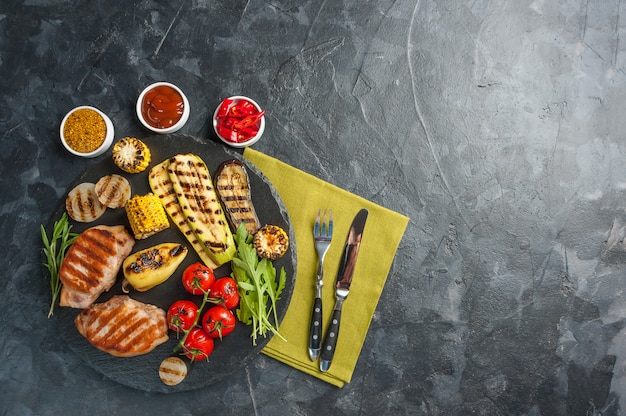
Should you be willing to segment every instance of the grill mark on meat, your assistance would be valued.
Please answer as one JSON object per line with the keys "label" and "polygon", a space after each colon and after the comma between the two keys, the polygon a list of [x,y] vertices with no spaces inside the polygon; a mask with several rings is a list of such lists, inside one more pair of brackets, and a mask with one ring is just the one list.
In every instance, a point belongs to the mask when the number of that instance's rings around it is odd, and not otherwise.
{"label": "grill mark on meat", "polygon": [[106,331],[102,338],[102,346],[108,349],[114,349],[123,352],[130,351],[134,345],[140,350],[143,345],[145,348],[145,336],[143,337],[144,341],[143,343],[136,342],[145,330],[145,322],[141,319],[140,312],[136,310],[129,310],[122,316],[114,317],[107,322],[107,326],[104,328]]}
{"label": "grill mark on meat", "polygon": [[63,284],[60,297],[60,305],[76,308],[86,308],[103,292],[110,289],[117,279],[118,273],[123,260],[131,251],[136,241],[123,225],[111,226],[98,225],[84,231],[69,249],[59,271],[59,278]]}
{"label": "grill mark on meat", "polygon": [[127,296],[119,295],[104,303],[94,305],[82,311],[76,319],[76,325],[80,333],[94,346],[115,356],[133,356],[146,353],[167,340],[167,328],[164,311],[154,305],[146,304],[133,300]]}
{"label": "grill mark on meat", "polygon": [[[84,292],[89,292],[98,285],[104,270],[111,266],[107,260],[113,242],[118,243],[112,233],[108,231],[99,229],[92,229],[85,232],[83,238],[84,244],[79,245],[66,256],[65,267],[68,273],[74,276],[81,276],[81,279],[67,279],[63,282],[69,287]],[[107,240],[109,244],[105,243]]]}

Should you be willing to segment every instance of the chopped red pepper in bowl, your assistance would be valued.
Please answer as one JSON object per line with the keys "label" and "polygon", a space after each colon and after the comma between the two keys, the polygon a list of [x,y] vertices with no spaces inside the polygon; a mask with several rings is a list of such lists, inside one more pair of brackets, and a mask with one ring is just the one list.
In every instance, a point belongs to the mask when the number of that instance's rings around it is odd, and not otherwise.
{"label": "chopped red pepper in bowl", "polygon": [[231,146],[236,147],[244,147],[249,146],[257,142],[262,135],[265,127],[265,111],[253,100],[247,97],[241,96],[234,96],[223,100],[215,111],[213,118],[213,124],[215,132],[222,141]]}

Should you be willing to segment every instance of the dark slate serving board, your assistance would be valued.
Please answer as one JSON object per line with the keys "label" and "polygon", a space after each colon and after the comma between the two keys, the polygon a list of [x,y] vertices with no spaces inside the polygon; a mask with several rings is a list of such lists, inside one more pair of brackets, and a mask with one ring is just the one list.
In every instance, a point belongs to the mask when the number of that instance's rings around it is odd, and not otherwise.
{"label": "dark slate serving board", "polygon": [[[207,362],[202,361],[193,363],[186,379],[177,386],[165,386],[158,377],[158,367],[162,360],[171,355],[178,342],[174,333],[170,330],[170,340],[146,355],[128,358],[115,357],[98,350],[79,334],[73,320],[80,310],[69,308],[62,308],[57,305],[55,313],[61,336],[71,349],[89,365],[105,376],[124,385],[144,391],[168,393],[196,389],[210,385],[223,379],[246,365],[257,356],[270,338],[258,337],[256,346],[252,346],[251,327],[238,322],[236,329],[221,341],[217,339],[214,351]],[[271,183],[252,165],[239,154],[217,143],[183,135],[157,135],[140,139],[148,145],[152,154],[150,166],[140,174],[127,174],[115,166],[109,156],[98,160],[76,179],[70,188],[82,182],[96,182],[102,176],[114,173],[122,175],[130,181],[133,194],[143,195],[151,191],[148,184],[147,176],[151,167],[178,153],[195,153],[205,161],[212,175],[222,162],[235,158],[244,162],[250,178],[253,203],[262,224],[275,224],[285,229],[290,236],[290,249],[284,257],[274,262],[277,271],[283,266],[287,274],[287,283],[277,307],[280,321],[284,317],[294,286],[296,266],[295,240],[287,212]],[[188,294],[181,285],[180,278],[185,267],[200,259],[174,224],[170,221],[170,228],[135,244],[133,252],[163,242],[185,242],[190,250],[185,260],[170,279],[164,283],[143,293],[131,291],[130,296],[139,301],[156,305],[166,310],[177,299],[191,299],[200,304],[201,297]],[[110,209],[99,219],[91,223],[71,222],[73,232],[80,232],[89,227],[99,224],[111,225],[122,224],[130,229],[124,209]],[[103,302],[117,294],[122,294],[121,287],[123,276],[120,270],[117,283],[96,301]],[[230,275],[230,265],[226,264],[215,270],[216,277]],[[55,211],[52,221],[57,220],[65,210],[64,198]]]}

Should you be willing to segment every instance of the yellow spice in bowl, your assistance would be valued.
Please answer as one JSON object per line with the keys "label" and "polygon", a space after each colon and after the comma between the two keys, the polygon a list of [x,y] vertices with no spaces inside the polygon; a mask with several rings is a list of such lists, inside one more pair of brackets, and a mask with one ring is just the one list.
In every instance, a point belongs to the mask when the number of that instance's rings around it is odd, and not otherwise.
{"label": "yellow spice in bowl", "polygon": [[101,146],[105,139],[107,131],[106,125],[104,119],[96,111],[89,109],[78,109],[70,114],[65,123],[63,131],[64,137],[67,145],[76,151],[82,153],[90,153],[96,150]]}

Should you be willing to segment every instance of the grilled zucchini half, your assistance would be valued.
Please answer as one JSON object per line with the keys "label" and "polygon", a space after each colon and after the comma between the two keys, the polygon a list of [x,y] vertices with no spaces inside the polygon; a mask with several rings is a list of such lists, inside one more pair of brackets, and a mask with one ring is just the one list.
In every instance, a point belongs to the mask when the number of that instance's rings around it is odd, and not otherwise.
{"label": "grilled zucchini half", "polygon": [[167,170],[169,164],[169,160],[165,160],[150,169],[148,179],[149,185],[154,194],[159,198],[160,202],[171,219],[181,232],[187,239],[202,261],[209,268],[214,269],[217,267],[204,248],[189,225],[181,207],[179,203]]}
{"label": "grilled zucchini half", "polygon": [[168,173],[179,203],[189,225],[198,239],[200,243],[214,263],[219,266],[232,260],[236,252],[236,248],[231,230],[215,191],[209,170],[203,160],[195,154],[188,153],[176,155],[169,160]]}
{"label": "grilled zucchini half", "polygon": [[216,172],[214,181],[216,189],[229,220],[233,230],[238,230],[239,224],[244,223],[248,234],[254,235],[260,227],[260,223],[251,198],[251,191],[248,174],[245,165],[240,161],[236,159],[232,159],[222,163]]}

